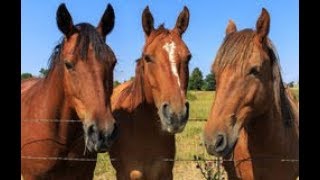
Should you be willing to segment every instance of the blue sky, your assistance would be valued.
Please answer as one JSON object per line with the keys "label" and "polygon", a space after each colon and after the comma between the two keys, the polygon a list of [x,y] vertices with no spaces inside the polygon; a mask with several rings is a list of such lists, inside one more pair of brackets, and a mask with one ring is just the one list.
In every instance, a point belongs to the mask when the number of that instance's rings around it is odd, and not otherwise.
{"label": "blue sky", "polygon": [[48,59],[54,47],[58,42],[62,35],[58,29],[56,23],[56,11],[60,3],[64,2],[72,16],[75,24],[86,22],[97,25],[106,7],[107,3],[111,3],[115,11],[116,20],[114,29],[107,37],[107,43],[114,51],[118,60],[114,73],[115,79],[121,82],[128,79],[134,75],[135,63],[135,59],[140,57],[142,48],[144,44],[144,35],[141,23],[141,13],[148,4],[155,20],[155,27],[164,22],[166,27],[170,29],[174,27],[176,20],[184,5],[188,7],[190,11],[190,19],[189,26],[183,37],[193,56],[189,66],[190,71],[199,66],[205,77],[209,72],[217,51],[221,44],[225,34],[225,29],[229,19],[235,20],[238,30],[246,28],[254,28],[262,7],[264,7],[269,11],[271,18],[271,23],[269,36],[277,48],[280,58],[280,62],[282,69],[282,74],[285,82],[295,81],[299,80],[299,4],[298,0],[211,0],[204,1],[192,0],[141,0],[137,1],[127,0],[94,1],[60,0],[43,1],[35,0],[21,0],[21,72],[28,72],[34,75],[39,75],[40,67],[47,68],[48,63]]}

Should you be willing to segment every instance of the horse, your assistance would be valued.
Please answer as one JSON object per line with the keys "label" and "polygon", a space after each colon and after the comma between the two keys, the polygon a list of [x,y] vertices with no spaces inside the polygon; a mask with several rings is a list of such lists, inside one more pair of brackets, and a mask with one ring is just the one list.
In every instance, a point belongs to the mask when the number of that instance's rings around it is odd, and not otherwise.
{"label": "horse", "polygon": [[154,19],[147,5],[142,14],[142,25],[145,35],[145,44],[143,48],[142,56],[136,61],[135,76],[133,80],[125,82],[115,88],[111,100],[113,114],[117,122],[119,130],[118,137],[109,151],[111,162],[116,171],[116,176],[118,180],[126,179],[173,179],[172,171],[174,163],[175,151],[175,134],[183,131],[188,119],[189,113],[189,105],[186,99],[186,95],[189,74],[188,65],[191,58],[191,54],[188,48],[182,39],[182,35],[187,29],[189,22],[189,10],[185,6],[180,13],[174,28],[170,30],[166,29],[162,23],[158,28],[154,29]]}
{"label": "horse", "polygon": [[245,29],[238,31],[234,22],[230,19],[225,32],[226,35],[218,51],[212,67],[212,71],[215,75],[216,79],[216,96],[214,101],[207,121],[204,127],[204,142],[207,152],[211,155],[221,157],[225,160],[223,164],[228,174],[229,179],[279,179],[283,180],[290,179],[295,179],[299,174],[299,123],[298,107],[290,91],[286,90],[282,78],[278,55],[274,45],[268,36],[270,27],[270,15],[266,9],[263,7],[261,13],[256,23],[256,29]]}
{"label": "horse", "polygon": [[105,43],[106,35],[112,31],[115,17],[113,8],[109,3],[97,27],[95,27],[88,23],[80,23],[74,26],[72,18],[64,3],[58,6],[56,17],[58,29],[64,34],[61,41],[54,49],[49,61],[49,73],[43,78],[35,78],[26,80],[21,82],[21,170],[24,180],[43,179],[83,179],[88,180],[93,178],[93,174],[96,162],[94,161],[66,161],[58,158],[70,158],[95,159],[98,152],[106,152],[110,147],[116,136],[117,129],[115,125],[115,121],[111,111],[110,99],[113,89],[113,70],[116,63],[116,58],[111,48]]}

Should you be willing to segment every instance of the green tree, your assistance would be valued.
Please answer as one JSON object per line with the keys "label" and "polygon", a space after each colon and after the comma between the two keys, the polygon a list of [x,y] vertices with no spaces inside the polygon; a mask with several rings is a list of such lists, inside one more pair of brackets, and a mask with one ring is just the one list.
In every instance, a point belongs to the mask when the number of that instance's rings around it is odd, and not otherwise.
{"label": "green tree", "polygon": [[188,90],[201,90],[202,87],[204,83],[203,78],[203,76],[201,71],[197,66],[192,72],[190,77],[189,80],[188,86]]}
{"label": "green tree", "polygon": [[294,81],[292,81],[287,84],[289,88],[290,86],[290,88],[294,87]]}
{"label": "green tree", "polygon": [[212,91],[216,89],[216,83],[214,74],[210,72],[206,77],[204,80],[204,81],[203,85],[202,90],[208,91]]}
{"label": "green tree", "polygon": [[21,76],[21,80],[28,79],[28,78],[32,78],[33,77],[31,73],[22,73]]}
{"label": "green tree", "polygon": [[39,72],[40,72],[40,76],[43,77],[47,76],[47,75],[49,71],[48,69],[41,68]]}
{"label": "green tree", "polygon": [[121,84],[120,82],[116,80],[116,81],[113,82],[113,86],[114,88]]}

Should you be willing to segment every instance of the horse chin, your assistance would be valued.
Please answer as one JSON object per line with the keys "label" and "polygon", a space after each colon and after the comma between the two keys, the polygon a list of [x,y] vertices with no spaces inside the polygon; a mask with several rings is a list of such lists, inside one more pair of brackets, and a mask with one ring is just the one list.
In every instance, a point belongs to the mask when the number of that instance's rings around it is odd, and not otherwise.
{"label": "horse chin", "polygon": [[93,153],[104,153],[109,151],[110,147],[111,146],[102,146],[99,142],[94,144],[95,143],[93,143],[89,141],[85,146],[85,151],[88,150],[88,152]]}
{"label": "horse chin", "polygon": [[228,144],[226,148],[222,151],[218,152],[214,149],[211,148],[214,146],[208,146],[207,144],[205,145],[207,150],[207,153],[213,156],[219,157],[223,157],[225,159],[230,159],[232,156],[235,146],[237,143],[237,139],[235,140],[231,143]]}
{"label": "horse chin", "polygon": [[185,126],[186,125],[181,125],[183,126],[176,127],[168,126],[166,129],[167,132],[171,134],[175,134],[180,133],[184,130]]}
{"label": "horse chin", "polygon": [[170,134],[175,134],[183,132],[184,129],[186,124],[174,125],[170,125],[166,123],[161,123],[162,129],[162,131],[166,132]]}
{"label": "horse chin", "polygon": [[231,158],[232,153],[234,149],[232,148],[228,148],[230,147],[226,148],[224,151],[220,152],[217,152],[213,150],[209,150],[207,149],[208,154],[212,155],[213,156],[220,157],[224,157],[222,158],[227,159]]}
{"label": "horse chin", "polygon": [[[85,144],[85,149],[87,149],[90,152],[92,153],[95,152],[95,147],[94,147],[94,144],[90,142],[89,142]],[[85,151],[86,151],[86,150]]]}
{"label": "horse chin", "polygon": [[237,139],[232,143],[228,144],[227,148],[223,152],[221,155],[224,159],[228,159],[232,158],[232,155],[234,151],[234,149],[237,143]]}

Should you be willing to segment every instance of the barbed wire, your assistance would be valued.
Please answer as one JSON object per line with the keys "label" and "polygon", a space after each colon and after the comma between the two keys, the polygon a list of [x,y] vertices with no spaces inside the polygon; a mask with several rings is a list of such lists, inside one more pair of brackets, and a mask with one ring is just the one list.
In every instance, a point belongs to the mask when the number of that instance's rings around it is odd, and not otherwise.
{"label": "barbed wire", "polygon": [[70,123],[68,122],[73,123],[78,123],[83,121],[80,120],[72,120],[71,118],[71,120],[55,119],[24,119],[21,121],[26,122],[63,122]]}
{"label": "barbed wire", "polygon": [[[54,122],[59,123],[57,122],[72,123],[80,123],[83,121],[79,120],[75,120],[69,119],[71,120],[57,119],[23,119],[22,122]],[[203,118],[190,118],[187,120],[192,121],[207,121],[207,119]]]}
{"label": "barbed wire", "polygon": [[[299,162],[299,160],[297,159],[287,159],[276,157],[260,157],[258,158],[254,158],[238,160],[228,160],[208,159],[203,159],[203,161],[212,162],[219,162],[223,161],[228,162],[239,162],[243,161],[262,160],[279,160],[282,162]],[[21,156],[22,159],[44,160],[56,160],[75,161],[97,161],[97,159],[91,158],[81,158],[61,157],[45,157],[25,156]],[[69,119],[71,120],[51,119],[25,119],[21,121],[32,122],[57,122],[74,123],[78,123],[83,122],[80,120],[75,120]],[[191,162],[195,162],[198,160],[190,159],[176,159],[162,158],[164,159],[159,159],[157,160],[168,161],[182,161],[186,162],[187,161]],[[189,121],[205,121],[208,119],[202,118],[189,118]],[[116,159],[111,159],[107,161],[119,161]],[[139,161],[141,160],[136,160]]]}
{"label": "barbed wire", "polygon": [[[46,157],[28,156],[21,156],[21,159],[41,160],[54,160],[73,161],[122,161],[114,158],[111,158],[107,160],[103,160],[94,158],[82,158],[62,157]],[[277,160],[277,159],[281,162],[299,162],[299,160],[297,159],[284,159],[273,157],[275,158],[269,157],[266,158],[254,158],[237,160],[211,159],[201,159],[202,161],[213,162],[224,162],[222,161],[231,162],[251,161],[254,160]],[[161,158],[157,159],[152,159],[155,160],[169,162],[195,162],[199,160],[191,159],[180,159],[164,158]],[[137,160],[134,161],[141,161],[141,159]],[[133,161],[135,160],[130,160]]]}

